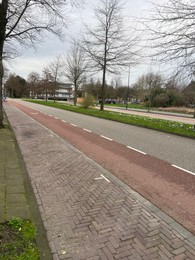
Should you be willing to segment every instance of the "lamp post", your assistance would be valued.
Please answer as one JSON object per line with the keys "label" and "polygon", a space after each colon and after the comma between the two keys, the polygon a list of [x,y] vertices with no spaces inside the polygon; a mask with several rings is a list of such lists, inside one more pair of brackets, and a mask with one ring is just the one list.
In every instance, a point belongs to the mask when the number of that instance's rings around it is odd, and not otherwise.
{"label": "lamp post", "polygon": [[129,94],[130,80],[130,63],[129,65],[128,78],[127,92],[126,95],[126,111],[128,108],[128,98]]}

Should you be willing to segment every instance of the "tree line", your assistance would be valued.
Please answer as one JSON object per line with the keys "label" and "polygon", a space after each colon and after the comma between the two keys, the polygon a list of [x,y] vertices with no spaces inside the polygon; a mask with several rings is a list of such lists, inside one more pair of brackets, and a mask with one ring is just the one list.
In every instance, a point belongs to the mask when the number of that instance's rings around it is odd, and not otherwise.
{"label": "tree line", "polygon": [[[105,98],[105,104],[110,103],[116,104],[117,103],[125,104],[127,102],[142,103],[150,109],[152,107],[187,106],[192,106],[195,102],[195,84],[193,81],[187,86],[180,85],[177,81],[165,81],[163,76],[157,73],[149,73],[141,75],[134,84],[132,84],[128,90],[128,87],[123,85],[120,78],[114,79],[108,84],[106,82],[106,90],[104,94]],[[53,74],[47,74],[49,70],[44,69],[42,78],[37,72],[31,72],[26,80],[18,75],[11,74],[4,85],[6,93],[11,97],[16,98],[27,97],[36,98],[43,98],[48,100],[48,95],[53,97],[54,103],[56,99],[55,93],[60,87],[59,82],[51,81],[49,80],[54,78]],[[100,79],[94,79],[91,77],[88,82],[84,81],[78,85],[76,92],[76,97],[84,97],[87,95],[93,96],[94,101],[101,103],[102,85]],[[76,103],[74,94],[73,102]],[[73,93],[75,90],[73,87]]]}

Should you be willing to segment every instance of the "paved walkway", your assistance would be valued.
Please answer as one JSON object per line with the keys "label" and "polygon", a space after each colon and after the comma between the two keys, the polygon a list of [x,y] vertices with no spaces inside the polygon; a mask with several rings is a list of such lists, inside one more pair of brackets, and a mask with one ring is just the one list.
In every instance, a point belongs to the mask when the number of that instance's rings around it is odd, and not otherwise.
{"label": "paved walkway", "polygon": [[20,217],[24,219],[31,219],[35,224],[38,230],[37,239],[38,248],[40,252],[40,260],[44,259],[48,260],[52,259],[52,257],[46,236],[44,227],[41,218],[36,200],[31,185],[29,181],[28,175],[17,144],[15,138],[14,134],[8,125],[7,120],[4,120],[4,125],[7,126],[3,129],[0,129],[0,223],[4,223],[14,217]]}
{"label": "paved walkway", "polygon": [[135,192],[103,168],[65,141],[27,116],[22,112],[6,103],[5,109],[18,141],[38,204],[42,219],[47,232],[47,238],[49,242],[54,259],[146,259],[195,259],[195,236],[176,222],[155,206]]}

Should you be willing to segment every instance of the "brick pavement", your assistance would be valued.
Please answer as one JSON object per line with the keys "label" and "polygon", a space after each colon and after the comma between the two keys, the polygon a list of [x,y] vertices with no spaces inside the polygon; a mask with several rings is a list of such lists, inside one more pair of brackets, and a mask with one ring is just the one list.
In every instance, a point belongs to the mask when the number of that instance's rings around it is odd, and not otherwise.
{"label": "brick pavement", "polygon": [[11,106],[6,105],[5,109],[11,124],[14,130],[22,153],[24,158],[35,195],[37,199],[43,222],[47,232],[47,236],[53,255],[53,259],[157,259],[195,259],[195,236],[180,225],[155,206],[135,192],[103,168],[65,141],[27,116],[23,113]]}

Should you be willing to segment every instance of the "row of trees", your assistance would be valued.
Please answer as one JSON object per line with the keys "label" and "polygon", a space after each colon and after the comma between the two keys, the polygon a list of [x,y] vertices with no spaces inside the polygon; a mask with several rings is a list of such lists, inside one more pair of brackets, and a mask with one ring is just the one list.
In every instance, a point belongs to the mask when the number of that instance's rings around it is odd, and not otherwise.
{"label": "row of trees", "polygon": [[[195,102],[195,85],[193,82],[186,88],[181,87],[176,81],[171,81],[165,82],[161,74],[149,73],[139,77],[137,81],[128,89],[127,86],[123,86],[120,80],[112,80],[110,84],[106,84],[106,90],[104,94],[105,98],[105,103],[114,103],[119,102],[124,103],[131,100],[138,101],[145,103],[148,107],[163,107],[174,106],[193,105]],[[27,81],[19,76],[11,75],[5,83],[5,89],[9,96],[18,98],[23,97],[45,97],[47,101],[49,94],[53,96],[55,103],[55,93],[58,88],[58,81],[50,81],[51,78],[59,74],[45,74],[49,71],[45,67],[42,78],[38,73],[34,72],[29,74]],[[76,91],[76,95],[81,97],[87,94],[94,97],[97,101],[101,100],[102,88],[101,80],[94,81],[92,77],[89,82],[83,81],[82,83]],[[55,69],[55,66],[51,67]]]}
{"label": "row of trees", "polygon": [[[107,102],[124,102],[134,100],[134,102],[143,102],[150,110],[150,107],[162,107],[192,105],[195,103],[195,84],[192,82],[189,86],[185,86],[181,85],[175,81],[165,81],[163,76],[152,72],[140,76],[134,84],[132,84],[130,88],[121,84],[115,84],[111,80],[111,84],[107,84],[105,96]],[[82,86],[82,90],[84,93],[86,92],[93,96],[97,99],[101,96],[101,81],[94,82],[92,79],[89,83]]]}

